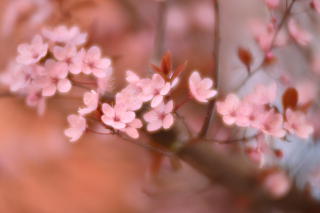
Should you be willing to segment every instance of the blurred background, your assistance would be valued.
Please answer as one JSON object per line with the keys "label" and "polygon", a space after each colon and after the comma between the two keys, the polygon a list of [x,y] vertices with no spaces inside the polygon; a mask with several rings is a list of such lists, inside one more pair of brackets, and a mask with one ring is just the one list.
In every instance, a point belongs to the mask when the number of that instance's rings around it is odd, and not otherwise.
{"label": "blurred background", "polygon": [[[205,177],[185,164],[178,170],[172,168],[168,159],[164,159],[158,171],[153,171],[156,158],[150,151],[113,137],[87,134],[75,144],[70,144],[62,133],[67,126],[66,116],[75,111],[81,100],[66,100],[60,97],[50,100],[45,114],[39,117],[34,109],[28,108],[21,99],[8,97],[0,99],[0,212],[17,213],[55,213],[66,212],[71,213],[134,212],[177,213],[242,212],[241,207],[245,204],[237,199],[223,187],[217,184],[213,184]],[[88,45],[97,44],[103,49],[103,55],[113,58],[114,74],[114,91],[123,87],[125,70],[130,69],[144,75],[150,71],[150,63],[158,63],[159,59],[155,57],[155,40],[158,30],[158,17],[163,1],[149,0],[0,0],[0,67],[3,71],[16,54],[16,48],[19,43],[27,42],[45,26],[54,26],[62,24],[79,26],[89,37]],[[188,60],[187,72],[198,69],[204,74],[209,74],[213,67],[213,42],[214,14],[211,0],[167,0],[164,50],[172,53],[175,66]],[[246,71],[237,57],[236,52],[237,47],[242,46],[248,47],[255,56],[254,63],[258,65],[262,59],[262,54],[251,35],[249,24],[253,19],[267,20],[269,15],[262,0],[223,0],[221,1],[222,42],[220,87],[223,94],[235,88],[246,75]],[[267,82],[274,78],[280,79],[286,72],[295,73],[290,82],[310,82],[313,76],[308,61],[304,56],[312,57],[316,54],[317,42],[302,57],[300,49],[293,45],[275,52],[280,59],[290,58],[290,63],[279,63],[277,67],[271,67],[266,74],[257,75],[251,82]],[[191,103],[183,109],[183,113],[194,112],[188,121],[196,132],[204,116],[205,106]],[[296,5],[295,12],[300,19],[306,21],[308,27],[316,32],[315,24],[309,21],[308,8],[303,7],[302,3]],[[187,84],[182,83],[175,94],[178,100],[185,95]]]}

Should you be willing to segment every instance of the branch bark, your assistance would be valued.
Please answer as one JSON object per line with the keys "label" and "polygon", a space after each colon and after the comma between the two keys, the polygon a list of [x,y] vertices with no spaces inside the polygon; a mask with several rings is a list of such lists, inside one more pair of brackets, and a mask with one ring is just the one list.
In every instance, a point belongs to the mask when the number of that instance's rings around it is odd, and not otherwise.
{"label": "branch bark", "polygon": [[216,182],[225,186],[235,194],[242,198],[247,198],[251,205],[250,205],[248,210],[255,212],[270,212],[278,209],[287,212],[320,212],[320,203],[312,199],[303,192],[294,187],[292,187],[290,192],[284,197],[277,200],[272,198],[266,191],[262,189],[261,184],[258,178],[259,177],[259,173],[258,169],[246,160],[238,155],[227,156],[215,150],[208,143],[198,143],[194,144],[191,144],[181,148],[177,153],[178,157],[198,171],[208,177],[211,181]]}

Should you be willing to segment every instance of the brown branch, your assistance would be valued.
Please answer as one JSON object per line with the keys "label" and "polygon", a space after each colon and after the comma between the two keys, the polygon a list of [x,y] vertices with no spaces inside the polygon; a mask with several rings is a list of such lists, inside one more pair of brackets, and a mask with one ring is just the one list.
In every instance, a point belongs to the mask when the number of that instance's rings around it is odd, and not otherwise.
{"label": "brown branch", "polygon": [[271,212],[277,210],[282,210],[282,212],[320,212],[320,203],[312,199],[304,193],[293,186],[290,192],[282,198],[278,199],[273,198],[261,187],[261,183],[259,179],[259,173],[258,169],[243,158],[236,154],[231,157],[214,150],[210,144],[206,143],[197,143],[195,144],[190,144],[181,148],[177,153],[177,156],[198,171],[206,176],[212,181],[224,185],[234,194],[240,198],[246,198],[249,202],[249,212]]}
{"label": "brown branch", "polygon": [[[214,66],[213,72],[214,84],[217,89],[218,89],[219,85],[218,86],[219,78],[219,71],[220,43],[220,10],[218,0],[212,0],[214,9],[215,22],[214,31],[214,48],[213,52]],[[206,116],[200,131],[198,135],[199,138],[205,138],[209,129],[211,123],[213,118],[214,110],[216,99],[212,99],[209,103],[208,106]]]}

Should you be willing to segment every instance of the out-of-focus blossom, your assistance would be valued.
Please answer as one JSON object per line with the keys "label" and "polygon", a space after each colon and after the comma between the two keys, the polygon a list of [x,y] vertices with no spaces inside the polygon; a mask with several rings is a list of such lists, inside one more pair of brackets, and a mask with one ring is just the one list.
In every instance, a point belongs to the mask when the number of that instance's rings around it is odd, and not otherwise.
{"label": "out-of-focus blossom", "polygon": [[60,43],[65,44],[78,46],[83,44],[86,42],[87,38],[87,34],[85,33],[81,33],[79,27],[75,26],[72,26],[72,27],[68,29],[66,25],[61,25],[52,29],[44,28],[42,31],[43,36],[50,40],[51,42],[56,43]]}
{"label": "out-of-focus blossom", "polygon": [[147,92],[152,95],[151,106],[152,108],[159,106],[159,104],[163,102],[163,97],[169,93],[171,88],[171,87],[170,83],[166,82],[165,81],[159,74],[154,74],[149,84],[148,90]]}
{"label": "out-of-focus blossom", "polygon": [[8,2],[7,7],[3,10],[2,23],[2,31],[4,36],[9,36],[16,27],[19,20],[23,17],[25,24],[28,29],[35,29],[41,24],[45,22],[52,13],[53,9],[53,5],[51,0],[12,0]]}
{"label": "out-of-focus blossom", "polygon": [[245,151],[248,157],[255,163],[257,163],[261,168],[265,163],[265,156],[267,149],[267,143],[265,139],[265,135],[261,134],[260,133],[257,137],[256,141],[255,146],[252,146],[252,145],[245,148]]}
{"label": "out-of-focus blossom", "polygon": [[47,72],[47,76],[46,77],[43,81],[43,88],[42,92],[43,96],[53,96],[56,92],[57,90],[62,93],[64,93],[69,92],[72,86],[72,85],[69,79],[67,79],[68,72],[68,68],[66,64],[64,63],[58,62],[54,62],[56,61],[50,59],[46,61],[45,66]]}
{"label": "out-of-focus blossom", "polygon": [[320,1],[318,0],[312,0],[311,5],[312,8],[315,9],[316,12],[319,13],[320,13]]}
{"label": "out-of-focus blossom", "polygon": [[266,134],[272,135],[272,136],[280,138],[284,137],[286,133],[284,129],[283,128],[283,119],[281,114],[276,112],[272,109],[267,112],[268,113],[261,114],[261,122],[259,126],[259,129]]}
{"label": "out-of-focus blossom", "polygon": [[288,23],[288,29],[290,34],[295,41],[302,46],[305,46],[309,44],[312,38],[310,33],[300,28],[294,19],[291,18]]}
{"label": "out-of-focus blossom", "polygon": [[131,122],[135,117],[135,113],[131,111],[128,111],[126,107],[123,105],[116,105],[113,107],[106,103],[105,102],[102,106],[103,115],[102,115],[101,119],[105,125],[107,125],[115,129],[121,129],[125,128],[127,124]]}
{"label": "out-of-focus blossom", "polygon": [[77,63],[79,62],[75,60],[76,54],[77,56],[77,50],[75,46],[67,45],[64,47],[58,46],[54,46],[52,51],[54,56],[58,61],[66,63],[68,67],[69,72],[73,74],[79,74],[81,71],[81,63]]}
{"label": "out-of-focus blossom", "polygon": [[235,123],[237,119],[237,111],[240,105],[240,100],[237,95],[233,94],[229,94],[225,99],[224,101],[218,101],[217,104],[217,111],[223,116],[223,120],[227,125],[231,125]]}
{"label": "out-of-focus blossom", "polygon": [[279,6],[280,0],[265,0],[266,5],[271,9],[275,9]]}
{"label": "out-of-focus blossom", "polygon": [[86,119],[80,115],[78,115],[72,114],[67,117],[68,122],[70,126],[69,128],[64,131],[64,134],[68,137],[70,138],[70,142],[74,142],[78,140],[83,134],[87,127]]}
{"label": "out-of-focus blossom", "polygon": [[276,171],[269,174],[264,178],[263,183],[264,188],[274,197],[276,198],[280,198],[286,195],[289,191],[291,186],[291,182],[288,176],[282,171]]}
{"label": "out-of-focus blossom", "polygon": [[296,87],[298,94],[298,105],[303,106],[311,103],[315,101],[317,96],[317,87],[313,81],[301,81],[303,82],[299,82]]}
{"label": "out-of-focus blossom", "polygon": [[41,92],[42,91],[36,88],[29,88],[26,98],[26,102],[27,106],[34,107],[38,110],[37,111],[38,115],[43,115],[45,111],[46,107],[46,98],[42,96]]}
{"label": "out-of-focus blossom", "polygon": [[[96,77],[98,78],[102,78],[107,77],[108,73],[112,71],[111,66],[111,60],[108,58],[102,58],[101,56],[101,52],[100,48],[96,46],[91,46],[86,52],[83,48],[79,53],[77,60],[76,58],[77,63],[83,63],[82,64],[82,72],[85,74],[92,74]],[[79,58],[83,61],[79,62]]]}
{"label": "out-of-focus blossom", "polygon": [[147,126],[147,130],[150,131],[155,131],[161,129],[161,128],[168,129],[172,126],[174,122],[174,118],[172,114],[173,109],[173,105],[174,105],[172,100],[170,100],[170,101],[166,103],[162,102],[161,104],[154,108],[150,111],[146,113],[145,113],[143,117],[146,122],[148,122]]}
{"label": "out-of-focus blossom", "polygon": [[306,139],[313,133],[314,129],[311,123],[308,122],[306,118],[305,114],[299,111],[294,111],[289,108],[289,109],[286,110],[286,120],[284,124],[284,128],[290,132],[290,133],[295,134],[300,137],[304,139]]}
{"label": "out-of-focus blossom", "polygon": [[246,97],[246,101],[247,101],[254,104],[261,105],[273,103],[275,100],[277,92],[277,88],[276,83],[271,83],[273,84],[267,85],[269,86],[261,85],[260,84],[256,86],[255,91]]}
{"label": "out-of-focus blossom", "polygon": [[[276,28],[273,23],[266,24],[258,20],[256,20],[251,22],[251,29],[254,37],[257,42],[263,51],[267,53],[271,51],[272,46],[282,46],[286,43],[287,39],[286,35],[283,31],[279,31],[279,33],[276,33]],[[276,36],[276,38],[273,37]]]}
{"label": "out-of-focus blossom", "polygon": [[129,136],[135,139],[137,139],[139,137],[139,133],[137,129],[141,128],[143,125],[141,121],[141,120],[136,118],[136,119],[133,120],[129,123],[127,123],[125,128],[119,130],[123,132],[124,132]]}
{"label": "out-of-focus blossom", "polygon": [[215,95],[216,97],[217,91],[213,89],[212,90],[213,82],[211,79],[207,78],[201,79],[199,72],[195,71],[190,75],[189,80],[189,87],[190,91],[193,96],[197,101],[205,103],[208,102],[208,99],[213,98]]}
{"label": "out-of-focus blossom", "polygon": [[110,72],[107,73],[106,77],[101,78],[97,78],[97,92],[100,94],[105,94],[107,92],[111,92],[114,88],[114,83],[112,75],[112,70],[110,67]]}
{"label": "out-of-focus blossom", "polygon": [[20,44],[18,47],[18,51],[19,55],[17,57],[17,62],[22,64],[27,65],[34,64],[38,62],[45,56],[46,56],[48,49],[48,44],[43,42],[43,40],[41,36],[40,35],[36,35],[33,39],[30,45],[26,43],[24,44]]}
{"label": "out-of-focus blossom", "polygon": [[79,109],[78,111],[80,115],[85,115],[90,113],[96,110],[98,106],[99,100],[99,95],[96,91],[92,90],[89,92],[84,93],[83,100],[85,107]]}

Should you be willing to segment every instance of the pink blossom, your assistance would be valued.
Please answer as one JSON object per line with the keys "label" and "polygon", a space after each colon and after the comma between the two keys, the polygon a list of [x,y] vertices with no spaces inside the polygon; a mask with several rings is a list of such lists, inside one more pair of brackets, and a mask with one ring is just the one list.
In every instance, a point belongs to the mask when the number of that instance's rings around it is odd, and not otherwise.
{"label": "pink blossom", "polygon": [[265,1],[267,5],[270,9],[274,9],[278,7],[279,5],[279,0],[265,0]]}
{"label": "pink blossom", "polygon": [[116,103],[119,103],[125,105],[130,110],[136,111],[137,110],[141,108],[143,103],[149,101],[153,98],[153,96],[150,84],[151,84],[151,80],[147,78],[141,78],[133,72],[131,71],[127,71],[126,76],[126,80],[128,81],[129,85],[116,94]]}
{"label": "pink blossom", "polygon": [[139,137],[139,133],[137,129],[141,128],[143,125],[141,121],[141,120],[136,118],[136,119],[133,120],[129,123],[127,123],[125,128],[119,130],[125,132],[127,135],[135,139],[137,139]]}
{"label": "pink blossom", "polygon": [[254,147],[251,146],[246,148],[245,150],[248,156],[251,160],[259,165],[259,167],[262,167],[264,165],[265,161],[265,154],[267,150],[267,143],[265,139],[265,135],[261,134],[259,134],[256,140],[256,143]]}
{"label": "pink blossom", "polygon": [[77,46],[81,45],[85,43],[87,38],[87,34],[85,33],[81,33],[79,27],[75,26],[72,27],[68,29],[65,25],[61,25],[54,28],[55,29],[50,29],[46,28],[42,30],[42,32],[43,36],[50,40],[51,42],[58,43],[68,44]]}
{"label": "pink blossom", "polygon": [[311,40],[311,34],[308,32],[300,28],[294,19],[290,19],[288,23],[288,29],[290,34],[295,41],[299,44],[303,46],[305,46],[309,44]]}
{"label": "pink blossom", "polygon": [[53,96],[56,92],[57,90],[62,93],[64,93],[69,92],[72,86],[70,80],[67,79],[68,71],[67,65],[65,63],[57,62],[53,61],[55,60],[48,59],[45,64],[45,68],[47,69],[48,76],[43,81],[44,87],[43,85],[42,95],[45,96]]}
{"label": "pink blossom", "polygon": [[207,78],[201,79],[199,72],[195,71],[190,75],[189,80],[189,87],[190,91],[193,96],[197,101],[205,103],[209,101],[207,100],[213,97],[217,94],[217,91],[213,89],[211,89],[213,85],[213,81],[211,79]]}
{"label": "pink blossom", "polygon": [[288,193],[290,189],[291,186],[291,182],[289,178],[284,172],[280,171],[276,171],[269,174],[267,175],[264,180],[263,183],[264,188],[273,196],[276,198],[278,198],[282,197]]}
{"label": "pink blossom", "polygon": [[272,109],[267,112],[263,114],[261,114],[261,118],[260,122],[259,129],[266,134],[276,137],[280,138],[284,137],[286,133],[284,129],[283,128],[283,119],[281,114],[274,111],[276,110]]}
{"label": "pink blossom", "polygon": [[227,125],[231,125],[235,123],[237,120],[237,112],[239,108],[240,104],[240,100],[237,95],[236,95],[232,93],[226,97],[224,101],[218,101],[217,104],[217,112],[223,116],[223,120]]}
{"label": "pink blossom", "polygon": [[258,128],[260,124],[261,116],[263,114],[267,112],[263,106],[256,105],[246,101],[242,101],[240,104],[239,108],[237,109],[236,118],[236,123],[238,126],[245,127],[251,126],[252,127]]}
{"label": "pink blossom", "polygon": [[261,105],[273,103],[275,101],[277,93],[277,87],[276,83],[273,82],[273,83],[267,86],[263,85],[257,85],[254,92],[246,97],[245,100],[254,104]]}
{"label": "pink blossom", "polygon": [[48,44],[44,43],[42,38],[40,35],[36,35],[33,39],[31,43],[32,44],[20,44],[18,47],[18,52],[19,54],[16,59],[18,63],[26,65],[34,64],[38,62],[45,56],[46,56],[48,49]]}
{"label": "pink blossom", "polygon": [[[274,24],[274,23],[265,24],[258,20],[256,20],[251,23],[251,29],[255,39],[256,40],[263,51],[268,52],[271,50],[271,46],[273,45],[277,46],[281,46],[285,44],[287,40],[286,34],[282,31],[279,31],[278,35],[277,33],[276,35],[276,28]],[[274,36],[276,36],[275,40]]]}
{"label": "pink blossom", "polygon": [[29,90],[26,97],[26,102],[27,106],[34,107],[38,110],[37,111],[38,115],[43,115],[45,111],[46,107],[46,98],[42,96],[41,92],[39,89],[35,88],[29,88]]}
{"label": "pink blossom", "polygon": [[108,58],[101,58],[101,52],[100,48],[96,46],[92,46],[86,51],[82,49],[78,54],[76,58],[77,61],[82,60],[82,72],[85,74],[93,74],[95,77],[100,78],[106,77],[108,73],[112,71],[111,66],[111,60]]}
{"label": "pink blossom", "polygon": [[143,117],[146,122],[148,122],[147,129],[149,131],[155,131],[161,129],[161,128],[168,129],[172,126],[174,122],[174,118],[172,114],[173,108],[173,102],[172,100],[168,102],[165,104],[163,101],[161,104],[154,108],[150,111],[146,113],[145,113]]}
{"label": "pink blossom", "polygon": [[303,106],[311,103],[316,100],[317,94],[317,88],[316,84],[312,81],[302,81],[301,83],[300,81],[296,87],[298,94],[298,105]]}
{"label": "pink blossom", "polygon": [[148,90],[147,92],[152,95],[151,106],[152,108],[159,106],[163,101],[163,97],[169,93],[171,88],[171,87],[170,83],[166,82],[165,81],[159,74],[153,74],[152,78],[147,88]]}
{"label": "pink blossom", "polygon": [[126,73],[126,81],[129,83],[135,83],[139,81],[140,79],[140,78],[137,74],[130,70],[127,70]]}
{"label": "pink blossom", "polygon": [[130,123],[135,117],[135,113],[131,111],[128,111],[125,106],[118,104],[113,107],[106,103],[105,102],[102,106],[102,108],[103,114],[101,118],[104,124],[112,127],[115,129],[122,129],[126,127],[126,124]]}
{"label": "pink blossom", "polygon": [[286,112],[286,120],[284,124],[284,128],[290,132],[290,133],[295,134],[300,137],[304,139],[306,139],[313,133],[314,129],[312,125],[307,120],[305,114],[299,111],[294,111],[290,109],[287,109]]}
{"label": "pink blossom", "polygon": [[99,95],[96,91],[92,90],[89,92],[84,93],[83,100],[85,107],[79,109],[78,111],[80,115],[85,115],[90,113],[96,110],[98,106],[99,100]]}
{"label": "pink blossom", "polygon": [[112,92],[112,91],[114,88],[114,83],[113,79],[114,80],[112,76],[112,69],[111,71],[107,73],[106,77],[101,78],[97,78],[96,80],[97,82],[97,92],[100,94],[105,94],[107,92]]}
{"label": "pink blossom", "polygon": [[70,126],[69,128],[64,131],[64,134],[68,137],[70,138],[70,142],[74,142],[78,140],[83,134],[87,127],[86,119],[80,115],[78,115],[72,114],[67,117],[68,122]]}
{"label": "pink blossom", "polygon": [[73,74],[78,74],[80,73],[82,68],[81,65],[76,59],[77,54],[77,50],[75,46],[68,45],[64,46],[66,47],[54,46],[52,51],[54,56],[58,61],[66,63],[68,67],[69,72]]}
{"label": "pink blossom", "polygon": [[317,13],[320,13],[320,1],[318,0],[312,0],[311,4],[314,9],[315,9]]}

